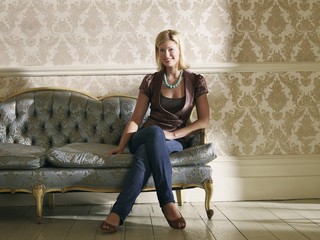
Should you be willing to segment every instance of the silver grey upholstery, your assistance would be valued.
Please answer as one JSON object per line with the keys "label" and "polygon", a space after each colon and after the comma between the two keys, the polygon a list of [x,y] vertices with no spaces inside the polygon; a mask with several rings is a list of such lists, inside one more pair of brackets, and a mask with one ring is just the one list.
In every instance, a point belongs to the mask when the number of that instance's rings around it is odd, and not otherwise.
{"label": "silver grey upholstery", "polygon": [[[116,192],[120,191],[132,161],[132,156],[128,151],[121,155],[106,156],[106,152],[118,144],[125,126],[130,118],[136,103],[136,98],[125,96],[111,96],[98,99],[80,92],[65,89],[51,89],[34,89],[14,95],[0,102],[0,192],[23,192],[33,194],[36,202],[38,222],[41,222],[42,212],[42,200],[45,193],[73,191]],[[213,212],[209,206],[212,193],[211,167],[206,164],[216,158],[212,143],[204,144],[203,132],[199,132],[190,141],[192,146],[184,151],[170,154],[173,168],[172,187],[178,190],[193,187],[205,188],[206,198],[205,202],[208,218],[212,218]],[[155,190],[152,176],[146,185],[145,190]]]}

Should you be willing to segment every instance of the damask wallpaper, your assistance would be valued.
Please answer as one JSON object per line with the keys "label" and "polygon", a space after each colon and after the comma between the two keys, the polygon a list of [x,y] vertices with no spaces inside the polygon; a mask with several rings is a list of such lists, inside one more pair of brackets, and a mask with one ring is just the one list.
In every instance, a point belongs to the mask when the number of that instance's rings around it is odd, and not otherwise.
{"label": "damask wallpaper", "polygon": [[207,76],[211,90],[209,96],[209,100],[211,108],[211,129],[208,134],[208,138],[219,143],[219,153],[223,155],[281,155],[320,154],[320,72],[315,73],[309,72],[299,72],[259,73],[251,72],[249,73],[219,74]]}
{"label": "damask wallpaper", "polygon": [[303,61],[320,61],[320,2],[316,0],[227,0],[128,0],[26,0],[2,0],[0,4],[0,66],[48,66],[102,64],[145,64],[154,62],[154,40],[158,32],[170,28],[179,29],[185,36],[188,59],[192,63],[237,62],[280,62]]}
{"label": "damask wallpaper", "polygon": [[[9,68],[20,70],[27,67],[49,67],[58,68],[66,66],[77,69],[82,66],[121,66],[125,69],[127,65],[147,65],[154,64],[154,40],[158,32],[170,28],[177,29],[184,34],[189,64],[242,63],[297,63],[320,62],[320,1],[316,0],[177,0],[127,0],[14,0],[2,0],[0,4],[0,73]],[[253,68],[249,71],[204,73],[209,87],[209,96],[211,120],[206,140],[215,142],[219,156],[262,155],[320,154],[320,71],[262,71],[257,71]],[[119,75],[53,76],[0,76],[0,99],[20,90],[46,86],[66,87],[84,91],[96,97],[116,93],[136,95],[144,74]]]}

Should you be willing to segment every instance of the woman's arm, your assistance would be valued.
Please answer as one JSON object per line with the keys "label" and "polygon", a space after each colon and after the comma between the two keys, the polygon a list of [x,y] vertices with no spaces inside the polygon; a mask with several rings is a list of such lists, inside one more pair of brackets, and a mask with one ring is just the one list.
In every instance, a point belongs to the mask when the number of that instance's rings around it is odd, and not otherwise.
{"label": "woman's arm", "polygon": [[119,144],[117,148],[110,151],[106,154],[122,154],[125,147],[128,143],[131,137],[138,129],[141,124],[149,105],[149,99],[146,95],[141,92],[139,92],[139,93],[136,105],[133,113],[124,131]]}
{"label": "woman's arm", "polygon": [[164,131],[167,140],[168,139],[169,140],[182,138],[200,129],[208,128],[210,116],[209,107],[207,96],[208,95],[204,94],[202,95],[196,99],[196,103],[197,117],[198,119],[189,125],[183,128],[176,130],[172,132]]}

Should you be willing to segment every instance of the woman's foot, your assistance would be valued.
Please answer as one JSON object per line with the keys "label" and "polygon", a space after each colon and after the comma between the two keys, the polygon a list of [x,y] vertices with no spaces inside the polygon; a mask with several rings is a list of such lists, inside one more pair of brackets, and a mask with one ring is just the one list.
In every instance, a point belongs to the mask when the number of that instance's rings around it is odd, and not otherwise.
{"label": "woman's foot", "polygon": [[186,227],[186,223],[185,220],[176,208],[174,204],[172,203],[168,203],[162,207],[162,211],[164,215],[170,226],[171,227],[175,229],[183,229]]}
{"label": "woman's foot", "polygon": [[115,213],[111,212],[107,218],[107,219],[102,222],[100,226],[100,229],[107,232],[112,233],[113,233],[117,232],[119,224],[120,224],[120,217]]}

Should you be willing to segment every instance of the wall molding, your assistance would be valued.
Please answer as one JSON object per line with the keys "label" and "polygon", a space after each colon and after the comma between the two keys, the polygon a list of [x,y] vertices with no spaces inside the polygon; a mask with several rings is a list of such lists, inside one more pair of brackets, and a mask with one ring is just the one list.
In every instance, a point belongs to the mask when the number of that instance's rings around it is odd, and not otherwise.
{"label": "wall molding", "polygon": [[[114,65],[107,65],[104,66],[100,65],[76,66],[51,66],[53,67],[42,66],[36,67],[32,66],[18,67],[0,67],[0,77],[20,77],[63,76],[97,76],[120,75],[143,75],[157,71],[156,70],[156,66],[149,64]],[[229,63],[196,64],[192,64],[191,70],[203,74],[230,72],[284,72],[301,71],[320,72],[320,62],[286,62],[264,63]]]}

